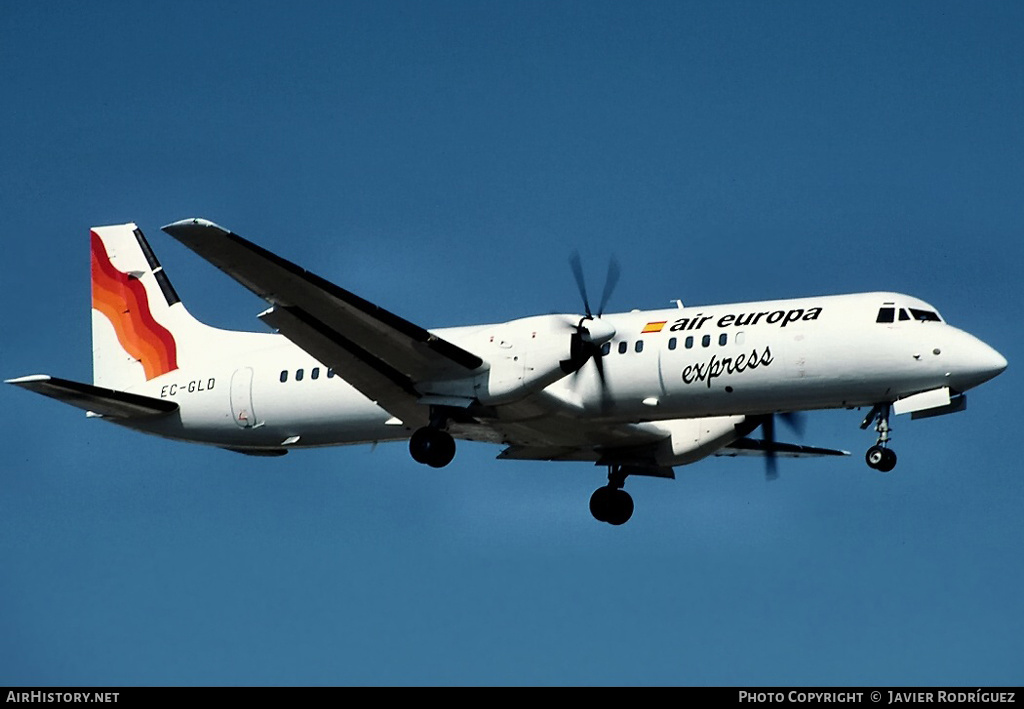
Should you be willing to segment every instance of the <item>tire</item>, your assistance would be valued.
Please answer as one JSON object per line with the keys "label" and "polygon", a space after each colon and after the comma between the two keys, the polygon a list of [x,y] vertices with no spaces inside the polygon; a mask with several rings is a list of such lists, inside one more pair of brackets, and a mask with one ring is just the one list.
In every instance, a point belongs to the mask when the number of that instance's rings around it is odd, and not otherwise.
{"label": "tire", "polygon": [[608,522],[613,503],[612,498],[615,491],[607,486],[603,486],[594,491],[590,499],[590,509],[591,513],[596,520],[600,522]]}
{"label": "tire", "polygon": [[634,510],[634,504],[630,495],[622,489],[614,490],[611,498],[612,502],[610,514],[607,520],[610,524],[617,526],[624,524],[631,518]]}
{"label": "tire", "polygon": [[886,456],[886,449],[880,446],[876,445],[868,449],[865,455],[866,464],[873,469],[879,469]]}
{"label": "tire", "polygon": [[418,462],[436,468],[442,468],[449,464],[455,456],[456,446],[454,439],[446,432],[429,427],[425,427],[417,430],[410,439],[409,446],[411,456]]}
{"label": "tire", "polygon": [[881,462],[877,467],[878,470],[884,473],[890,472],[896,466],[897,460],[896,453],[890,449],[884,449],[883,457]]}

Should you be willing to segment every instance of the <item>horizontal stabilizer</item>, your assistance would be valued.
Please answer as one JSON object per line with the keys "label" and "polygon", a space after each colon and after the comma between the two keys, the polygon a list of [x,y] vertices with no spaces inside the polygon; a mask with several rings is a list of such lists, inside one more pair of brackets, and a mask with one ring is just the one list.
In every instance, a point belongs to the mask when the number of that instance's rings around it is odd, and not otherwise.
{"label": "horizontal stabilizer", "polygon": [[177,410],[179,405],[172,401],[154,398],[45,375],[33,375],[5,381],[8,383],[58,400],[81,409],[106,417],[127,419],[170,414]]}
{"label": "horizontal stabilizer", "polygon": [[830,456],[847,456],[851,454],[847,451],[816,447],[746,438],[741,438],[724,447],[715,453],[716,456],[724,457],[747,456],[761,456],[774,455],[778,457],[796,458]]}

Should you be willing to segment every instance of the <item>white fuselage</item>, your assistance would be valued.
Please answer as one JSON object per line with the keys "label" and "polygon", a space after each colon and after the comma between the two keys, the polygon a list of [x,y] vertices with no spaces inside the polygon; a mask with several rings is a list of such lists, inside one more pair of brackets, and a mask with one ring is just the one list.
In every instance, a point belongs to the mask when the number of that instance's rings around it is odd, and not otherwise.
{"label": "white fuselage", "polygon": [[[603,355],[604,385],[593,361],[576,372],[530,389],[531,378],[546,374],[565,348],[566,323],[582,316],[538,316],[505,323],[435,330],[439,336],[482,357],[490,366],[462,381],[438,383],[432,395],[474,398],[485,405],[494,434],[482,438],[500,443],[502,426],[549,421],[548,443],[579,444],[577,427],[567,426],[561,434],[557,421],[648,422],[872,405],[943,387],[960,393],[991,378],[1005,367],[1005,359],[977,338],[940,320],[933,307],[915,298],[893,293],[861,294],[609,314],[600,318],[617,332]],[[320,446],[406,439],[411,430],[344,381],[344,372],[333,372],[282,336],[274,334],[225,333],[220,344],[207,353],[201,366],[175,370],[133,388],[132,392],[177,402],[181,409],[174,416],[125,424],[162,436],[243,449]],[[502,399],[505,390],[519,392],[518,398]]]}

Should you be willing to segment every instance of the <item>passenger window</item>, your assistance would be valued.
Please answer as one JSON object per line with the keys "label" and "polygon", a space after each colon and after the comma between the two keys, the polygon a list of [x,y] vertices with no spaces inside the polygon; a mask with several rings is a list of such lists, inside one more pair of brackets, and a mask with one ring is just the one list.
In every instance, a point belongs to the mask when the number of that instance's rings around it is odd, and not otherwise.
{"label": "passenger window", "polygon": [[687,336],[685,340],[685,349],[689,349],[693,348],[694,340],[693,336]]}
{"label": "passenger window", "polygon": [[311,371],[311,379],[315,380],[319,378],[320,370],[320,368],[316,367],[318,368],[313,368]]}
{"label": "passenger window", "polygon": [[745,340],[745,333],[742,331],[735,333],[734,340],[734,344],[739,345],[743,345]]}
{"label": "passenger window", "polygon": [[602,345],[601,350],[602,355],[607,355],[610,353],[611,349],[611,342],[607,342]]}
{"label": "passenger window", "polygon": [[302,381],[304,377],[304,370],[299,368],[296,372],[295,376],[295,380],[298,381]]}
{"label": "passenger window", "polygon": [[894,322],[894,316],[895,312],[893,307],[882,307],[878,312],[876,323],[890,323]]}
{"label": "passenger window", "polygon": [[643,348],[643,341],[641,340],[637,340],[635,344],[635,352],[638,353],[642,352]]}
{"label": "passenger window", "polygon": [[710,346],[711,340],[711,336],[709,335],[704,335],[701,342],[702,346],[706,348]]}
{"label": "passenger window", "polygon": [[328,368],[326,374],[327,378],[333,378],[335,375],[333,368]]}
{"label": "passenger window", "polygon": [[628,343],[624,341],[623,341],[619,343],[618,348],[618,353],[623,354],[627,351],[628,347]]}
{"label": "passenger window", "polygon": [[723,346],[726,345],[728,339],[728,335],[725,333],[721,333],[723,334],[720,334],[718,342],[719,346]]}
{"label": "passenger window", "polygon": [[671,350],[675,350],[676,348],[677,342],[677,338],[673,337],[668,339],[668,349]]}
{"label": "passenger window", "polygon": [[286,370],[282,370],[280,374],[280,382],[283,383],[287,382],[288,376],[288,371]]}

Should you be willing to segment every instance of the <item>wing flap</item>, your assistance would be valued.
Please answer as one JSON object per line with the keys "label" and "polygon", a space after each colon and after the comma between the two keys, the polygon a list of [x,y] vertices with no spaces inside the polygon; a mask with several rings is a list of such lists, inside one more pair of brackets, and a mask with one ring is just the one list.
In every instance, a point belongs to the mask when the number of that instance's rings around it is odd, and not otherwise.
{"label": "wing flap", "polygon": [[5,381],[8,383],[55,399],[70,405],[105,417],[127,419],[166,415],[178,410],[179,406],[176,402],[139,395],[45,375],[33,375]]}

